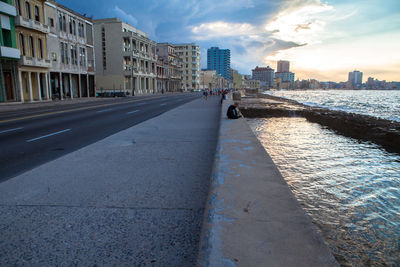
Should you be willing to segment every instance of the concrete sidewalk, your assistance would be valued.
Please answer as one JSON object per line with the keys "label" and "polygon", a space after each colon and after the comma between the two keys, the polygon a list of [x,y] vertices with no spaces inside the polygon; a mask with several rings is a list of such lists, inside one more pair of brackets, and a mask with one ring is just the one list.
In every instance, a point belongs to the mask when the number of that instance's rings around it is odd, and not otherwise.
{"label": "concrete sidewalk", "polygon": [[216,146],[220,115],[219,98],[215,97],[207,100],[199,99],[172,110],[160,116],[140,124],[4,182],[0,184],[0,265],[33,265],[37,266],[74,265],[88,266],[99,265],[133,266],[144,265],[169,266],[193,266],[196,262],[202,222]]}
{"label": "concrete sidewalk", "polygon": [[302,209],[272,160],[247,124],[245,119],[231,120],[227,119],[225,113],[232,101],[225,101],[221,115],[220,130],[218,144],[206,214],[203,228],[202,243],[198,262],[200,266],[305,266],[339,266],[317,229]]}

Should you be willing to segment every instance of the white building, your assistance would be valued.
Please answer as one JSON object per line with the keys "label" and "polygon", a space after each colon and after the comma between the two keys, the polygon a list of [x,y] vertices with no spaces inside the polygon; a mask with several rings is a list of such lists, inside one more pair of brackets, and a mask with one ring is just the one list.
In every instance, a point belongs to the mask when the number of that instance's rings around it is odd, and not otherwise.
{"label": "white building", "polygon": [[50,85],[52,97],[61,99],[83,97],[95,97],[95,68],[93,35],[93,24],[85,17],[54,1],[46,1],[45,6],[46,21],[51,31],[47,37],[47,50],[51,61],[50,74]]}
{"label": "white building", "polygon": [[352,86],[357,87],[361,87],[362,83],[363,75],[363,73],[357,70],[356,70],[352,72],[349,72],[348,79],[348,81]]}
{"label": "white building", "polygon": [[196,90],[200,88],[200,47],[194,43],[189,43],[185,44],[175,44],[175,50],[178,56],[182,59],[183,63],[182,70],[183,71],[182,76],[182,88],[184,91],[191,90]]}
{"label": "white building", "polygon": [[124,22],[117,18],[111,18],[109,19],[103,19],[93,20],[94,26],[94,37],[96,70],[96,88],[98,93],[109,91],[113,92],[118,91],[133,95],[139,94],[156,93],[156,64],[157,60],[156,53],[156,43],[148,38],[148,34]]}

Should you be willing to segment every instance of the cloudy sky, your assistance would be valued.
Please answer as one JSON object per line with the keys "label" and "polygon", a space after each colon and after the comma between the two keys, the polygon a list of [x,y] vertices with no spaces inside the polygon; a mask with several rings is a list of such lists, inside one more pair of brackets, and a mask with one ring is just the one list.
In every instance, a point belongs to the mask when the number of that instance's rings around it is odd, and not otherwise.
{"label": "cloudy sky", "polygon": [[122,20],[148,33],[150,38],[158,42],[169,42],[173,43],[194,42],[201,46],[202,56],[202,68],[206,67],[206,49],[212,46],[231,49],[231,66],[243,74],[251,74],[251,69],[257,66],[269,66],[276,69],[276,60],[290,60],[292,71],[296,73],[296,78],[304,79],[315,78],[324,81],[347,81],[348,72],[356,69],[364,72],[364,81],[368,76],[389,81],[400,81],[400,0],[282,0],[157,0],[57,0],[62,4],[80,13],[97,18],[118,17]]}

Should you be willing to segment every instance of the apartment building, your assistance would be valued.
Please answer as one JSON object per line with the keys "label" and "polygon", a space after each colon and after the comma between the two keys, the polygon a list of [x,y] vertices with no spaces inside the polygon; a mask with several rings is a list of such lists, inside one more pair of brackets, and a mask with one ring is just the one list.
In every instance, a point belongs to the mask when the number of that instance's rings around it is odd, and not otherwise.
{"label": "apartment building", "polygon": [[1,21],[0,26],[0,102],[18,101],[20,99],[18,87],[18,72],[17,68],[20,57],[20,53],[17,48],[14,19],[16,15],[16,9],[13,5],[12,0],[0,0],[0,17]]}
{"label": "apartment building", "polygon": [[49,27],[45,24],[44,7],[45,0],[14,0],[13,4],[16,8],[17,14],[15,18],[15,29],[17,42],[17,46],[20,51],[21,56],[19,62],[18,75],[19,101],[23,102],[28,101],[30,102],[50,99],[50,95],[48,86],[49,82],[49,70],[51,63],[47,55],[47,35],[49,32]]}
{"label": "apartment building", "polygon": [[93,26],[92,22],[87,18],[54,1],[50,0],[45,3],[45,7],[46,21],[49,27],[49,33],[47,37],[47,47],[49,56],[51,60],[50,73],[50,82],[51,94],[53,98],[61,99],[83,97],[95,97],[95,79],[94,40]]}
{"label": "apartment building", "polygon": [[155,93],[157,89],[156,86],[156,66],[157,62],[156,49],[156,43],[149,38],[148,34],[116,18],[105,19],[93,20],[94,28],[94,38],[96,69],[96,82],[97,92],[116,91],[134,95],[138,94]]}
{"label": "apartment building", "polygon": [[210,70],[216,70],[217,74],[219,74],[228,80],[229,80],[233,78],[229,75],[231,74],[231,69],[230,64],[231,54],[229,49],[219,49],[219,47],[212,47],[207,50],[207,69]]}
{"label": "apartment building", "polygon": [[255,80],[259,80],[260,82],[260,86],[264,89],[268,89],[273,87],[274,85],[274,69],[270,68],[269,66],[265,67],[260,67],[256,66],[256,68],[252,70],[252,79]]}
{"label": "apartment building", "polygon": [[182,90],[186,91],[191,90],[198,90],[200,87],[200,46],[193,43],[188,43],[184,44],[175,44],[175,50],[178,56],[182,61]]}
{"label": "apartment building", "polygon": [[163,82],[158,84],[162,84],[166,82],[166,86],[165,88],[158,88],[158,91],[175,92],[182,91],[182,65],[183,63],[181,59],[175,52],[175,48],[172,44],[166,43],[158,43],[156,47],[156,51],[158,60],[162,62],[161,64],[164,68],[165,75],[166,81],[165,82],[163,77],[162,76]]}

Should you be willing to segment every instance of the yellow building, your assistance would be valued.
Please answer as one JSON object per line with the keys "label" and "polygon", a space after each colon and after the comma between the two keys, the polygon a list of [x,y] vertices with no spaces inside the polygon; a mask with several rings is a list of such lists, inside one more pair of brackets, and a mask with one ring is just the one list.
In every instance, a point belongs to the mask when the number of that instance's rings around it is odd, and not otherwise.
{"label": "yellow building", "polygon": [[238,71],[232,69],[232,82],[231,87],[234,89],[243,89],[244,87],[244,76],[238,73]]}
{"label": "yellow building", "polygon": [[20,50],[21,57],[19,62],[18,75],[19,86],[20,90],[21,102],[30,101],[39,101],[49,99],[48,83],[49,79],[48,74],[51,63],[47,56],[47,50],[46,46],[47,42],[46,38],[50,28],[45,24],[44,13],[44,4],[45,0],[12,0],[17,12],[15,19],[15,29],[18,49]]}

